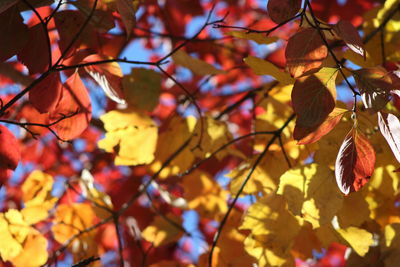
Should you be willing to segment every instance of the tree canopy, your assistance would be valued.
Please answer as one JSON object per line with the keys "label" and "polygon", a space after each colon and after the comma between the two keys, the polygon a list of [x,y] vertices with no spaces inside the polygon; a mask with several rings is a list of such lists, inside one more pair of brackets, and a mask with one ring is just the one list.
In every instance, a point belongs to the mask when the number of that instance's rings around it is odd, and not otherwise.
{"label": "tree canopy", "polygon": [[2,0],[0,6],[0,266],[149,266],[153,267],[226,266],[397,266],[400,261],[400,67],[400,3],[395,0],[162,0]]}

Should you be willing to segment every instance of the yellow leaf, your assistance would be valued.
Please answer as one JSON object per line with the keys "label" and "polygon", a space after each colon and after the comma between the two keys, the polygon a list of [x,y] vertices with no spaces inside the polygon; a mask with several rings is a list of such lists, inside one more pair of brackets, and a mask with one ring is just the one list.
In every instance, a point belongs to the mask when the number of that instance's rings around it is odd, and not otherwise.
{"label": "yellow leaf", "polygon": [[176,226],[164,218],[160,216],[156,216],[152,223],[143,230],[142,234],[142,238],[152,243],[154,247],[158,247],[179,240],[183,233],[177,226],[182,224],[182,219],[172,214],[169,214],[165,216],[168,217],[170,221],[176,222]]}
{"label": "yellow leaf", "polygon": [[[195,148],[193,152],[196,157],[202,158],[210,156],[211,153],[215,151],[223,145],[229,142],[232,138],[232,137],[225,122],[218,121],[207,115],[201,119],[198,120],[194,130],[195,134],[191,141],[189,145],[190,148]],[[231,146],[227,147],[227,148],[216,154],[216,158],[220,160],[229,155],[235,155],[239,157],[244,158],[243,154],[239,151],[235,149]]]}
{"label": "yellow leaf", "polygon": [[163,260],[156,263],[149,265],[149,267],[196,267],[192,264],[188,264],[182,263],[176,260],[175,261],[171,260]]}
{"label": "yellow leaf", "polygon": [[363,256],[368,252],[370,246],[373,245],[374,241],[373,239],[373,235],[367,231],[363,229],[355,227],[349,227],[343,229],[341,228],[336,230],[341,236],[342,238],[348,242],[348,243],[354,250],[358,255]]}
{"label": "yellow leaf", "polygon": [[266,34],[256,33],[249,33],[245,31],[230,31],[225,34],[238,38],[255,41],[256,43],[261,44],[270,44],[275,42],[279,40],[279,38],[266,36]]}
{"label": "yellow leaf", "polygon": [[260,75],[270,75],[276,80],[285,85],[293,84],[295,80],[287,73],[281,70],[273,64],[268,61],[256,57],[250,56],[246,58],[244,58],[244,62],[252,68],[255,74]]}
{"label": "yellow leaf", "polygon": [[183,178],[182,185],[184,189],[184,197],[188,202],[188,208],[195,209],[201,215],[199,216],[213,219],[217,219],[226,213],[227,209],[227,203],[226,203],[228,195],[227,191],[223,190],[207,173],[196,170]]}
{"label": "yellow leaf", "polygon": [[[361,224],[369,219],[370,212],[368,204],[363,195],[363,190],[355,192],[345,197],[344,198],[343,204],[341,208],[337,213],[339,223],[341,227],[345,228],[351,226],[360,226]],[[356,210],[358,212],[353,212]]]}
{"label": "yellow leaf", "polygon": [[3,261],[10,261],[16,266],[42,266],[47,260],[48,255],[47,252],[47,240],[36,230],[29,225],[24,219],[22,214],[17,210],[11,209],[4,213],[0,213],[0,234],[1,238],[0,247],[0,256]]}
{"label": "yellow leaf", "polygon": [[258,266],[281,266],[285,264],[293,265],[294,261],[290,253],[290,250],[294,240],[300,229],[300,225],[296,219],[287,209],[287,205],[285,199],[279,195],[270,194],[266,197],[259,199],[257,202],[250,206],[239,229],[250,230],[251,234],[245,239],[245,248],[248,253],[258,260]]}
{"label": "yellow leaf", "polygon": [[[161,132],[157,142],[157,148],[155,154],[155,160],[150,166],[151,171],[157,172],[165,161],[189,138],[191,134],[190,132],[189,123],[188,119],[184,119],[177,116],[174,116],[168,123],[165,130]],[[194,156],[188,145],[179,155],[172,160],[168,166],[163,169],[159,176],[161,178],[166,178],[172,175],[175,175],[183,172],[192,166],[194,160]]]}
{"label": "yellow leaf", "polygon": [[104,122],[104,126],[107,132],[104,139],[103,139],[98,142],[98,146],[108,152],[116,152],[115,165],[132,165],[147,164],[153,161],[157,138],[157,128],[154,121],[148,115],[131,110],[115,110],[107,113],[99,118]]}
{"label": "yellow leaf", "polygon": [[161,75],[153,70],[141,68],[133,68],[130,74],[123,77],[122,82],[125,97],[129,107],[135,108],[143,110],[152,111],[156,107],[158,103],[161,90]]}
{"label": "yellow leaf", "polygon": [[[56,241],[63,244],[82,231],[86,229],[94,224],[95,214],[90,204],[82,203],[74,203],[72,204],[62,204],[57,207],[54,217],[54,223],[52,227],[53,236]],[[93,256],[93,253],[97,251],[97,245],[94,238],[96,230],[81,235],[70,244],[69,248],[74,255],[75,259],[82,259],[87,256]]]}
{"label": "yellow leaf", "polygon": [[[260,192],[267,194],[274,192],[277,188],[278,182],[279,182],[278,178],[286,171],[288,166],[286,162],[282,152],[270,151],[272,152],[268,152],[255,169],[250,180],[249,181],[243,191],[243,194],[256,194]],[[229,172],[226,176],[231,178],[230,190],[233,195],[236,195],[244,180],[246,178],[256,159],[254,156],[253,158],[239,165],[234,169]]]}
{"label": "yellow leaf", "polygon": [[385,265],[385,266],[394,267],[398,265],[400,259],[399,254],[400,256],[400,223],[394,223],[392,224],[386,225],[383,232],[384,236],[384,239],[382,243],[381,241],[381,246],[382,252],[386,256],[384,257]]}
{"label": "yellow leaf", "polygon": [[34,224],[47,218],[48,216],[48,211],[53,208],[58,198],[52,196],[51,193],[54,181],[52,176],[38,170],[35,170],[28,176],[22,185],[22,190],[23,194],[22,198],[24,202],[25,208],[21,212],[28,224]]}
{"label": "yellow leaf", "polygon": [[206,62],[199,59],[195,58],[192,57],[182,50],[178,50],[177,52],[172,55],[172,57],[175,63],[189,69],[190,70],[195,74],[202,76],[209,75],[221,74],[225,72],[221,70],[216,68],[212,65]]}
{"label": "yellow leaf", "polygon": [[331,224],[327,224],[315,229],[315,231],[316,235],[320,241],[322,245],[322,247],[327,248],[334,242],[339,243],[346,243],[344,239],[337,233]]}
{"label": "yellow leaf", "polygon": [[47,261],[48,257],[47,246],[47,239],[41,234],[35,230],[30,233],[27,237],[24,243],[22,252],[17,256],[10,261],[17,267],[21,266],[22,267],[31,267],[40,266],[44,265]]}
{"label": "yellow leaf", "polygon": [[310,223],[305,222],[295,239],[294,242],[291,252],[292,254],[295,258],[299,258],[303,260],[306,260],[313,257],[313,253],[316,251],[321,251],[322,246],[321,242],[318,238]]}
{"label": "yellow leaf", "polygon": [[337,187],[334,174],[332,170],[325,166],[314,164],[303,166],[289,170],[281,176],[277,194],[283,195],[287,201],[289,209],[295,216],[300,216],[305,220],[309,222],[316,228],[331,221],[336,212],[342,207],[343,197],[342,195]]}

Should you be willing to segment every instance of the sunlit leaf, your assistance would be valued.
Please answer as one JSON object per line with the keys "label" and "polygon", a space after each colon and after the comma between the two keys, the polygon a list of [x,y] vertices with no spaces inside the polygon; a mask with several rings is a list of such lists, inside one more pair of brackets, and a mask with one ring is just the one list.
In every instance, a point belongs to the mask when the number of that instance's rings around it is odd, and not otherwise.
{"label": "sunlit leaf", "polygon": [[336,96],[336,90],[335,81],[338,71],[336,68],[322,68],[317,72],[297,79],[294,85],[292,93],[292,100],[293,108],[297,116],[296,124],[300,127],[316,127],[323,123],[328,116],[333,110],[335,106]]}
{"label": "sunlit leaf", "polygon": [[161,216],[156,216],[153,222],[149,226],[144,229],[142,233],[142,237],[147,241],[152,243],[154,247],[158,247],[176,241],[182,236],[183,232],[179,227],[182,222],[182,218],[178,217],[171,214],[164,215],[169,219],[164,218]]}
{"label": "sunlit leaf", "polygon": [[278,81],[285,85],[288,84],[292,84],[294,83],[294,79],[288,74],[287,73],[282,71],[273,64],[268,61],[256,57],[250,56],[246,58],[244,58],[245,63],[249,65],[257,75],[269,75],[271,76]]}
{"label": "sunlit leaf", "polygon": [[194,73],[201,76],[208,75],[212,75],[224,73],[222,70],[216,68],[212,65],[206,62],[199,59],[195,58],[192,57],[182,50],[178,50],[177,52],[172,55],[172,57],[175,63],[179,65],[189,69]]}
{"label": "sunlit leaf", "polygon": [[99,141],[98,146],[108,152],[116,152],[115,165],[132,165],[147,164],[152,162],[154,158],[154,153],[156,148],[158,131],[154,121],[147,115],[131,110],[125,110],[121,111],[113,110],[100,117],[107,132],[104,139]]}
{"label": "sunlit leaf", "polygon": [[63,87],[60,78],[59,73],[55,72],[50,74],[29,91],[29,99],[33,106],[41,113],[45,113],[53,111],[60,100],[61,95]]}
{"label": "sunlit leaf", "polygon": [[[99,85],[110,99],[116,102],[121,104],[125,104],[124,96],[122,88],[121,80],[123,76],[121,68],[117,62],[111,62],[102,64],[85,66],[85,69],[89,74]],[[100,61],[109,60],[110,58],[106,56],[98,55],[90,55],[83,60],[83,63],[90,62],[96,62]]]}
{"label": "sunlit leaf", "polygon": [[1,143],[0,150],[0,167],[14,170],[17,166],[21,158],[21,153],[20,146],[18,141],[10,130],[6,127],[2,125],[0,125],[0,145]]}
{"label": "sunlit leaf", "polygon": [[378,118],[379,128],[382,134],[385,138],[390,147],[398,162],[400,162],[400,122],[398,118],[394,115],[390,113],[378,112]]}
{"label": "sunlit leaf", "polygon": [[363,229],[355,227],[347,227],[349,228],[339,229],[335,230],[340,234],[343,239],[345,239],[358,255],[363,256],[368,252],[370,246],[374,244],[373,236],[371,233]]}
{"label": "sunlit leaf", "polygon": [[333,26],[333,29],[338,36],[345,42],[348,47],[356,53],[364,57],[366,56],[366,55],[364,47],[362,40],[356,28],[351,23],[351,22],[344,20],[340,20],[338,23]]}
{"label": "sunlit leaf", "polygon": [[288,44],[285,51],[285,55],[287,62],[287,66],[289,71],[292,76],[296,78],[300,76],[307,71],[321,66],[323,60],[327,57],[328,53],[328,49],[324,44],[317,30],[313,28],[307,28],[298,32],[294,35],[288,40]]}
{"label": "sunlit leaf", "polygon": [[254,41],[259,44],[270,44],[275,42],[279,39],[276,37],[271,37],[261,33],[249,33],[245,31],[230,31],[226,33],[226,34],[234,37],[243,39],[250,40]]}
{"label": "sunlit leaf", "polygon": [[327,167],[316,164],[312,164],[289,170],[281,176],[279,187],[277,193],[283,195],[287,201],[289,210],[296,216],[301,216],[304,220],[308,221],[316,228],[331,221],[333,217],[342,206],[343,198],[340,192],[335,185],[334,172]]}
{"label": "sunlit leaf", "polygon": [[345,194],[348,194],[353,191],[357,191],[368,182],[373,173],[375,162],[375,152],[373,148],[366,137],[365,137],[354,128],[352,128],[345,138],[338,153],[335,165],[335,172],[336,180],[340,190]]}

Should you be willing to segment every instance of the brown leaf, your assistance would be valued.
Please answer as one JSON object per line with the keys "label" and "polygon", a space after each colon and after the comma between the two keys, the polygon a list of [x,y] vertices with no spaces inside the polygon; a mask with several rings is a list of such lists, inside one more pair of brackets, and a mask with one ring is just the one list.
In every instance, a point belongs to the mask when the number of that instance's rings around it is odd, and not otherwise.
{"label": "brown leaf", "polygon": [[296,125],[309,128],[316,127],[320,125],[334,108],[335,107],[336,93],[335,81],[337,74],[337,69],[333,68],[322,68],[317,72],[297,79],[294,85],[291,97],[292,97],[292,103],[295,114],[296,112],[297,118]]}
{"label": "brown leaf", "polygon": [[268,13],[270,17],[275,23],[279,24],[284,22],[293,17],[297,14],[301,7],[301,0],[269,0],[268,3],[267,7]]}
{"label": "brown leaf", "polygon": [[371,109],[377,112],[386,106],[390,98],[390,92],[393,88],[392,81],[390,77],[386,71],[381,68],[376,67],[374,68],[370,68],[357,70],[352,72],[357,85],[360,91],[362,100],[364,105],[366,109]]}
{"label": "brown leaf", "polygon": [[335,172],[336,180],[340,190],[345,194],[349,194],[351,192],[360,190],[362,186],[366,184],[373,173],[375,162],[375,152],[372,146],[366,137],[364,136],[354,128],[352,128],[345,138],[339,150],[335,165]]}
{"label": "brown leaf", "polygon": [[366,55],[363,43],[361,38],[357,30],[349,21],[345,20],[340,20],[338,23],[333,26],[333,29],[336,34],[345,42],[348,47],[356,53],[364,57],[364,59]]}
{"label": "brown leaf", "polygon": [[287,67],[290,73],[294,77],[299,77],[305,72],[312,69],[317,68],[321,65],[323,60],[327,57],[328,53],[328,49],[324,44],[317,30],[313,28],[307,28],[298,32],[289,39],[285,52],[285,56],[287,61]]}
{"label": "brown leaf", "polygon": [[302,127],[296,124],[293,134],[294,139],[299,141],[296,144],[301,145],[310,144],[316,142],[331,131],[340,121],[342,117],[347,111],[347,110],[339,108],[335,108],[328,116],[322,124],[317,127]]}

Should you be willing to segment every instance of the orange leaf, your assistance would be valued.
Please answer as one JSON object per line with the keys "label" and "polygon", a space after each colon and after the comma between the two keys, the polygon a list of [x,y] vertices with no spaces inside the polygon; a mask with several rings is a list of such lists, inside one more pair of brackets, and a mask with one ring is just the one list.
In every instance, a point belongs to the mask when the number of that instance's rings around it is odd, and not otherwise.
{"label": "orange leaf", "polygon": [[[91,65],[84,68],[89,74],[99,85],[110,99],[116,102],[121,104],[125,104],[124,96],[122,88],[121,80],[123,76],[122,70],[117,62],[112,62],[103,64]],[[83,63],[90,62],[94,62],[101,61],[109,59],[109,57],[101,55],[95,54],[97,55],[91,55],[87,57],[83,60]]]}
{"label": "orange leaf", "polygon": [[19,143],[18,141],[10,130],[6,127],[0,124],[0,168],[5,168],[14,170],[17,166],[21,158],[21,153]]}
{"label": "orange leaf", "polygon": [[51,112],[49,117],[51,122],[57,121],[65,116],[76,114],[71,117],[62,120],[55,124],[54,128],[55,128],[60,138],[67,140],[75,138],[81,134],[87,127],[91,119],[91,103],[89,95],[78,73],[76,73],[68,78],[64,84],[62,90],[62,96],[56,108]]}
{"label": "orange leaf", "polygon": [[51,112],[55,108],[59,101],[61,96],[62,88],[62,84],[60,80],[59,74],[58,72],[54,72],[50,74],[29,91],[29,99],[32,104],[40,113],[44,113]]}
{"label": "orange leaf", "polygon": [[345,42],[348,47],[356,53],[364,57],[364,59],[366,55],[363,43],[361,38],[356,28],[348,21],[344,20],[340,20],[338,23],[333,26],[333,29],[338,36]]}
{"label": "orange leaf", "polygon": [[299,141],[296,144],[301,145],[310,144],[316,142],[331,131],[340,121],[342,117],[347,110],[339,108],[335,108],[328,116],[322,124],[317,127],[302,127],[296,124],[293,134],[294,139]]}
{"label": "orange leaf", "polygon": [[19,12],[17,6],[13,6],[1,14],[0,19],[0,36],[2,36],[0,43],[0,61],[4,61],[11,57],[23,48],[25,44],[28,40],[28,34],[27,26],[23,23],[23,19]]}
{"label": "orange leaf", "polygon": [[360,190],[362,186],[366,184],[373,173],[375,162],[375,152],[372,146],[366,137],[365,137],[354,128],[352,128],[345,138],[339,150],[335,165],[335,175],[339,188],[344,194],[348,194],[351,192]]}
{"label": "orange leaf", "polygon": [[379,129],[389,145],[398,162],[400,162],[400,122],[398,118],[394,115],[390,113],[378,112],[378,117]]}
{"label": "orange leaf", "polygon": [[327,57],[328,53],[328,49],[324,44],[317,30],[312,28],[307,28],[298,32],[289,39],[285,52],[285,56],[287,61],[287,66],[290,73],[293,77],[299,77],[305,72],[312,69],[317,68],[321,65],[323,60]]}
{"label": "orange leaf", "polygon": [[268,13],[270,17],[275,23],[279,24],[284,22],[296,15],[296,14],[300,9],[302,0],[269,0],[268,3],[267,7]]}
{"label": "orange leaf", "polygon": [[323,68],[316,72],[310,75],[304,76],[296,80],[291,94],[293,109],[297,116],[296,126],[311,128],[316,127],[320,125],[334,108],[335,104],[336,94],[335,81],[337,74],[337,69],[333,68]]}

